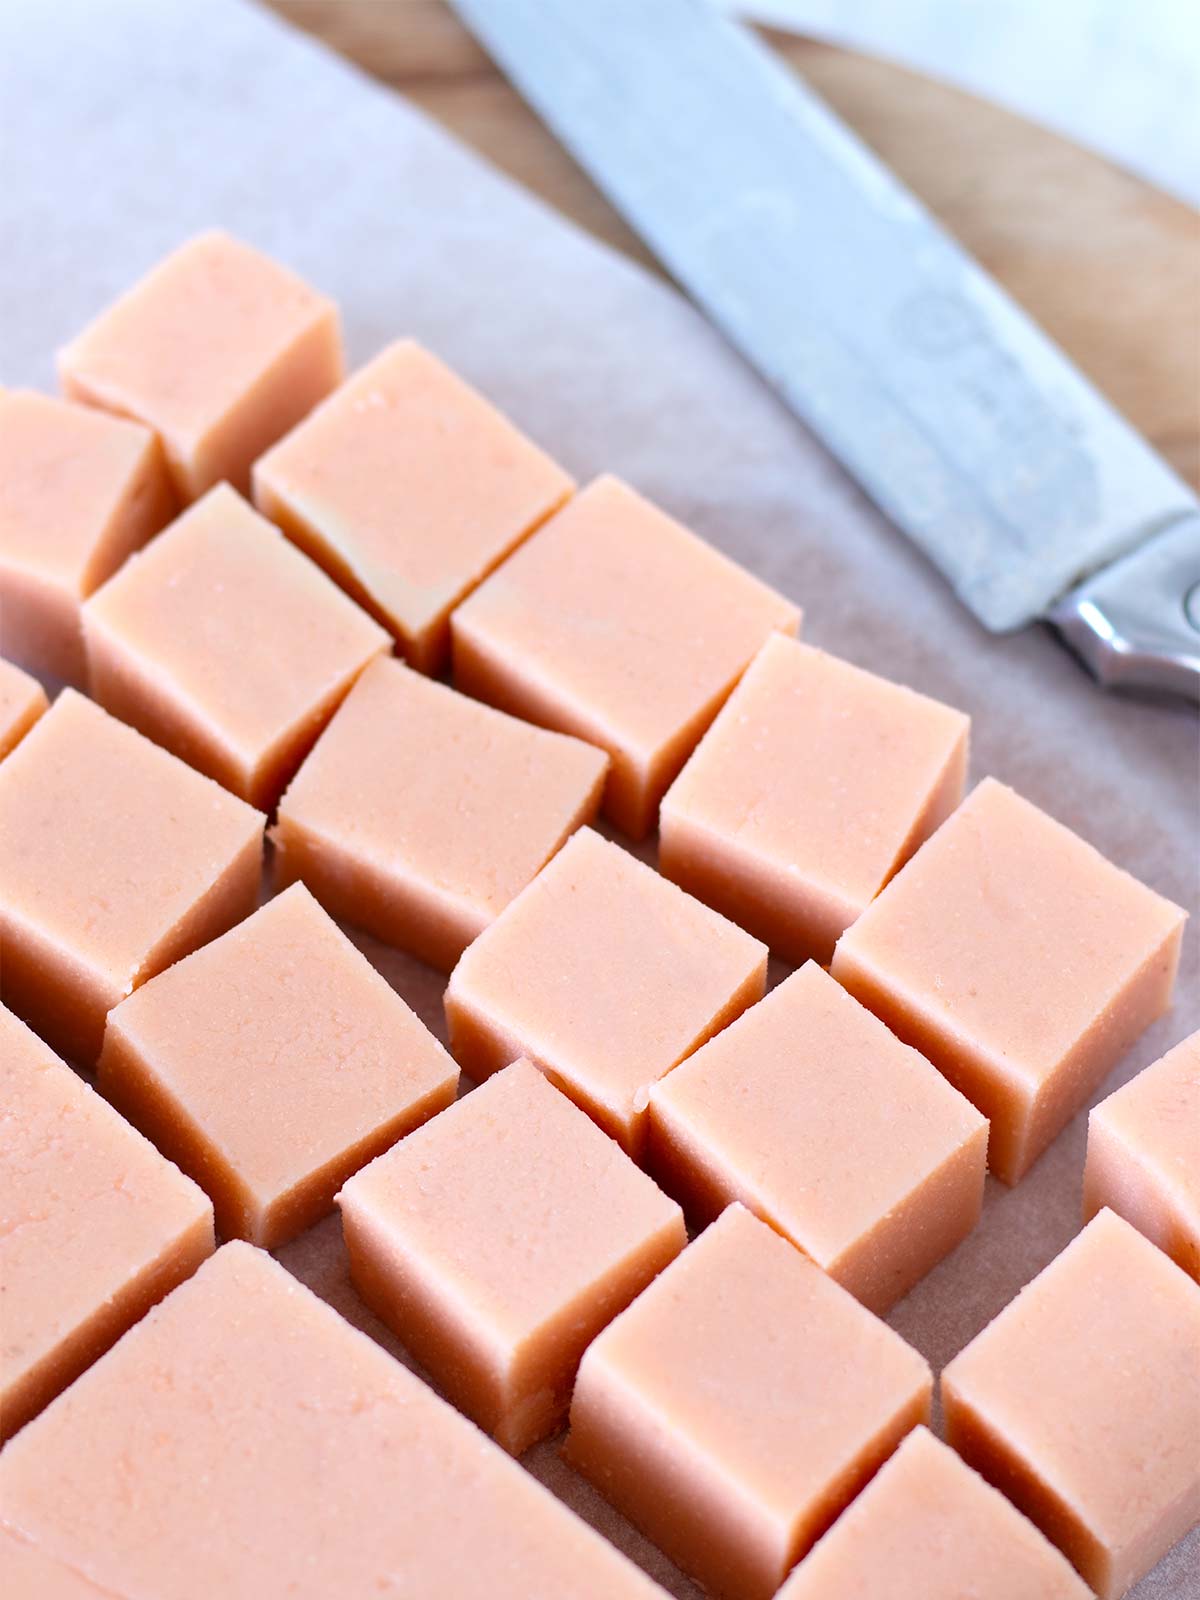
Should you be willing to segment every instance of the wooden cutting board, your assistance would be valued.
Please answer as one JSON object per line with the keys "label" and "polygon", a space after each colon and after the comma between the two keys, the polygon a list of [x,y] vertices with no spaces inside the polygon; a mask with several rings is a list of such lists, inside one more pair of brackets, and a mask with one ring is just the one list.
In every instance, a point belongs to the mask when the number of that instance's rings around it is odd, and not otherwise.
{"label": "wooden cutting board", "polygon": [[[1181,473],[1200,489],[1200,213],[1063,138],[967,94],[875,58],[774,32],[770,41],[1058,342]],[[267,0],[274,9],[402,92],[492,162],[603,240],[658,270],[638,240],[492,65],[443,0]]]}

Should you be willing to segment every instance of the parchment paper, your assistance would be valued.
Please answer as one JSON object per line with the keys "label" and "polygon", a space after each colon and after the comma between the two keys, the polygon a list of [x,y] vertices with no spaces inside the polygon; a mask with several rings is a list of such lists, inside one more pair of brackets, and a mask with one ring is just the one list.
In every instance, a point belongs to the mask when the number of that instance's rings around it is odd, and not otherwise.
{"label": "parchment paper", "polygon": [[[6,0],[0,8],[0,382],[53,386],[52,352],[114,294],[190,232],[218,222],[279,255],[342,303],[351,358],[358,363],[398,334],[416,334],[476,382],[581,478],[612,468],[806,607],[806,638],[966,709],[975,717],[973,771],[1008,781],[1153,886],[1194,911],[1197,901],[1196,721],[1187,712],[1104,697],[1042,630],[1000,640],[984,635],[928,566],[882,520],[801,427],[685,301],[486,169],[392,94],[241,0]],[[897,1307],[889,1320],[940,1369],[1077,1231],[1086,1119],[1082,1114],[1014,1191],[989,1181],[984,1217],[974,1234]],[[528,1456],[527,1466],[681,1598],[697,1592],[558,1460],[553,1441]],[[356,1300],[348,1282],[336,1217],[281,1253],[288,1267],[392,1349],[398,1348]],[[1200,1024],[1195,928],[1188,934],[1176,1008],[1135,1046],[1105,1092]],[[1137,1590],[1138,1600],[1200,1596],[1200,1534],[1194,1532]],[[441,1029],[439,977],[373,944],[369,951],[428,1022]]]}

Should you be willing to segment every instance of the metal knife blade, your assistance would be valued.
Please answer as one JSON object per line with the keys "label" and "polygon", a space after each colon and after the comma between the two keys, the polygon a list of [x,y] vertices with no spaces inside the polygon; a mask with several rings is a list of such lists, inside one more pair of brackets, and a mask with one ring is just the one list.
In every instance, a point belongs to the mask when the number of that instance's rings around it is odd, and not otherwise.
{"label": "metal knife blade", "polygon": [[1103,683],[1156,688],[1200,698],[1200,500],[830,110],[749,32],[696,0],[451,0],[506,73],[686,289],[907,535],[919,545],[987,628],[1002,632],[1046,616]]}

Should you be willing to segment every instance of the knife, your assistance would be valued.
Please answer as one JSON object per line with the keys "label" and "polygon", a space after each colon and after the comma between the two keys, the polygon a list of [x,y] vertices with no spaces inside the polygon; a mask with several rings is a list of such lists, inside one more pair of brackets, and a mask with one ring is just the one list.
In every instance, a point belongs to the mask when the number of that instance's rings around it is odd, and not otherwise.
{"label": "knife", "polygon": [[1006,633],[1041,618],[1053,626],[1101,685],[1200,698],[1200,500],[863,144],[751,32],[697,0],[451,0],[493,58],[679,282],[899,527],[923,550],[986,629]]}

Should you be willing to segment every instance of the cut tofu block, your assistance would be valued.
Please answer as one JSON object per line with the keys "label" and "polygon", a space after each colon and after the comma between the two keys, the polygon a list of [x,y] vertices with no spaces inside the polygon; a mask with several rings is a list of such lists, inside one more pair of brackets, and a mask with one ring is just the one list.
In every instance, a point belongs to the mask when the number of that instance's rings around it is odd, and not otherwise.
{"label": "cut tofu block", "polygon": [[924,1360],[804,1256],[739,1205],[733,1205],[591,1344],[580,1367],[564,1454],[604,1495],[712,1594],[736,1600],[768,1600],[787,1572],[915,1424],[928,1419],[932,1379]]}
{"label": "cut tofu block", "polygon": [[1127,1219],[1195,1279],[1200,1280],[1200,1031],[1190,1036],[1094,1108],[1089,1119],[1083,1207],[1085,1222],[1105,1206]]}
{"label": "cut tofu block", "polygon": [[45,690],[39,682],[8,661],[0,658],[0,760],[14,748],[48,707],[48,699]]}
{"label": "cut tofu block", "polygon": [[254,467],[255,502],[389,629],[412,665],[430,674],[441,669],[447,656],[449,611],[572,493],[573,480],[475,390],[418,344],[407,340],[389,346]]}
{"label": "cut tofu block", "polygon": [[391,648],[387,634],[227,484],[211,490],[95,593],[82,609],[90,692],[101,705],[262,810],[270,810],[318,734],[368,661]]}
{"label": "cut tofu block", "polygon": [[778,1600],[987,1600],[1091,1600],[1090,1592],[1056,1548],[1003,1497],[922,1426],[913,1430],[875,1477],[802,1562],[780,1592]]}
{"label": "cut tofu block", "polygon": [[1020,1178],[1083,1104],[1134,1039],[1170,1005],[1185,912],[1113,865],[1079,837],[1003,785],[987,778],[912,858],[838,942],[832,966],[833,975],[940,1069],[990,1119],[989,1167],[1008,1184]]}
{"label": "cut tofu block", "polygon": [[542,725],[582,737],[607,750],[613,760],[604,802],[607,816],[632,837],[641,838],[654,827],[661,797],[756,652],[774,630],[796,633],[801,615],[796,607],[616,479],[604,476],[587,487],[516,553],[453,615],[454,681],[475,696]]}
{"label": "cut tofu block", "polygon": [[272,833],[277,882],[301,878],[333,913],[445,970],[533,877],[573,831],[596,815],[607,765],[606,756],[582,741],[529,726],[390,660],[374,664],[364,673],[288,789]]}
{"label": "cut tofu block", "polygon": [[404,1367],[252,1245],[226,1244],[0,1454],[0,1514],[9,1531],[111,1595],[138,1600],[258,1600],[286,1594],[290,1600],[393,1594],[424,1600],[568,1600],[662,1600],[662,1591]]}
{"label": "cut tofu block", "polygon": [[0,767],[0,996],[64,1054],[89,1064],[98,1056],[106,1013],[145,980],[242,919],[256,904],[261,874],[264,816],[68,688]]}
{"label": "cut tofu block", "polygon": [[874,1311],[883,1313],[972,1230],[980,1215],[986,1167],[988,1123],[924,1058],[903,1044],[818,966],[809,962],[651,1089],[648,1164],[667,1190],[682,1200],[692,1216],[705,1223],[736,1199],[777,1229]]}
{"label": "cut tofu block", "polygon": [[115,571],[128,556],[169,521],[176,507],[159,441],[146,427],[28,391],[0,391],[0,643],[6,656],[41,674],[82,686],[86,670],[79,612],[82,600]]}
{"label": "cut tofu block", "polygon": [[16,1432],[168,1291],[192,1272],[214,1248],[213,1210],[204,1193],[165,1159],[10,1012],[0,1007],[0,1258],[0,1440]]}
{"label": "cut tofu block", "polygon": [[1105,1209],[946,1368],[941,1378],[948,1440],[1060,1546],[1101,1600],[1118,1600],[1200,1517],[1200,1287],[1126,1222]]}
{"label": "cut tofu block", "polygon": [[348,1181],[339,1197],[353,1280],[362,1295],[456,1404],[516,1456],[563,1424],[582,1352],[594,1337],[687,1243],[682,1213],[628,1157],[529,1062],[514,1063]]}
{"label": "cut tofu block", "polygon": [[810,956],[828,964],[837,938],[856,919],[892,875],[961,800],[967,765],[969,718],[956,710],[780,634],[766,642],[661,803],[659,870],[798,964]]}
{"label": "cut tofu block", "polygon": [[337,1189],[354,1171],[453,1100],[459,1075],[450,1057],[403,1001],[300,884],[259,909],[243,923],[142,986],[109,1015],[98,1072],[101,1090],[212,1196],[222,1235],[251,1239],[273,1249],[331,1211]]}
{"label": "cut tofu block", "polygon": [[91,323],[58,357],[59,378],[68,397],[141,421],[160,434],[178,494],[185,502],[197,498],[221,479],[248,493],[251,463],[340,382],[344,371],[337,307],[287,268],[224,232],[210,231],[195,237],[170,254]]}
{"label": "cut tofu block", "polygon": [[462,955],[444,996],[452,1050],[468,1075],[478,1080],[525,1055],[633,1156],[642,1150],[650,1085],[764,994],[767,949],[620,848],[586,828],[580,830]]}

